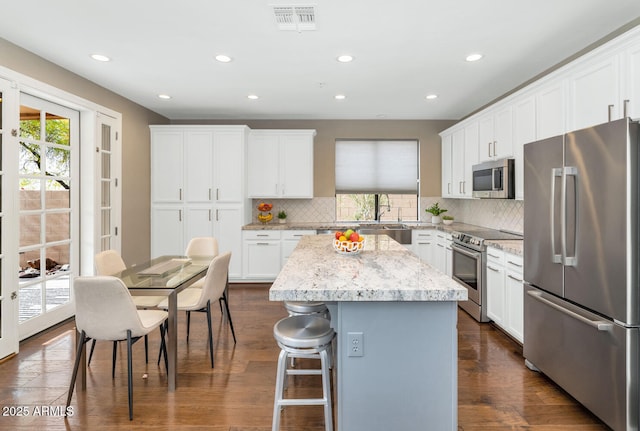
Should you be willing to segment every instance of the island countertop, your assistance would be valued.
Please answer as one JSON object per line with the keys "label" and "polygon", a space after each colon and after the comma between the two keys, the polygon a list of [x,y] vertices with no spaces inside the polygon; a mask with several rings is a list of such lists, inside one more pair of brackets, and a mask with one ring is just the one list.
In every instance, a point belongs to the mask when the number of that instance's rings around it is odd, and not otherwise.
{"label": "island countertop", "polygon": [[365,235],[366,241],[364,250],[358,255],[338,254],[332,247],[332,235],[304,235],[295,250],[289,258],[270,289],[269,298],[273,301],[446,301],[456,301],[467,300],[467,290],[455,281],[431,266],[422,262],[416,255],[386,235]]}

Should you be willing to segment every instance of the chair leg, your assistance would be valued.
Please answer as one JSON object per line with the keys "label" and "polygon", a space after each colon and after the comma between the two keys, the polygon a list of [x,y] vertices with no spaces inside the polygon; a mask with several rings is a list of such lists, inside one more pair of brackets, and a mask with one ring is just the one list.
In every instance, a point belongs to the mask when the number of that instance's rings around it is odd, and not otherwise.
{"label": "chair leg", "polygon": [[223,291],[223,294],[221,298],[224,301],[225,305],[226,313],[228,318],[230,327],[234,341],[234,344],[236,344],[236,337],[230,312],[228,302],[228,300],[226,295]]}
{"label": "chair leg", "polygon": [[133,416],[133,389],[132,358],[132,343],[131,330],[127,330],[127,354],[128,376],[128,395],[129,415],[129,419],[132,420]]}
{"label": "chair leg", "polygon": [[148,363],[148,337],[146,334],[144,337],[145,356],[145,363]]}
{"label": "chair leg", "polygon": [[79,363],[81,358],[83,348],[85,343],[86,335],[83,330],[80,335],[80,339],[78,340],[78,344],[74,364],[71,381],[69,389],[68,394],[65,411],[65,417],[67,414],[71,401],[79,367]]}
{"label": "chair leg", "polygon": [[189,342],[190,326],[191,311],[186,311],[187,323],[186,328],[187,326],[187,331],[186,340],[187,344]]}
{"label": "chair leg", "polygon": [[92,357],[93,355],[96,343],[96,339],[92,340],[92,343],[88,360],[87,365],[89,366],[91,362]]}
{"label": "chair leg", "polygon": [[206,311],[208,327],[208,335],[209,349],[211,360],[211,368],[214,368],[214,364],[213,343],[212,329],[211,314],[211,308],[210,299],[208,302],[207,300]]}
{"label": "chair leg", "polygon": [[115,377],[115,370],[116,364],[117,350],[118,342],[114,340],[113,344],[112,363],[112,379],[116,378]]}
{"label": "chair leg", "polygon": [[164,323],[160,325],[161,338],[161,342],[158,357],[157,365],[159,366],[163,355],[164,353],[165,365],[168,372],[168,361],[166,349],[165,335],[168,333],[168,321],[164,320],[166,321]]}

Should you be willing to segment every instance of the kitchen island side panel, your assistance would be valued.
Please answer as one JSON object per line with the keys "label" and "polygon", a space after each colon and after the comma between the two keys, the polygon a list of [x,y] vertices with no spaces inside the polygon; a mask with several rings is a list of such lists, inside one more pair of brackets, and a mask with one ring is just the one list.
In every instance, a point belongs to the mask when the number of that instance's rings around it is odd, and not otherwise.
{"label": "kitchen island side panel", "polygon": [[[457,429],[457,302],[338,302],[336,329],[338,334],[338,372],[337,405],[338,431],[383,431],[394,430],[413,431]],[[348,356],[351,348],[349,332],[363,333],[363,357]]]}

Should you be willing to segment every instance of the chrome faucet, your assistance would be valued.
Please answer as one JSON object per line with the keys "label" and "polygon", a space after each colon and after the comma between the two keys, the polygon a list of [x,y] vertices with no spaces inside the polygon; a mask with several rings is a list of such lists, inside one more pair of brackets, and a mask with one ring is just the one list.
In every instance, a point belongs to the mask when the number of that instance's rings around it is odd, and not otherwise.
{"label": "chrome faucet", "polygon": [[[382,205],[378,204],[378,211],[379,209],[377,220],[379,223],[381,220],[382,215],[386,212],[390,212],[391,210],[390,202],[388,194],[385,194],[385,195],[387,199],[387,203],[386,205]],[[383,212],[382,207],[386,207],[386,211],[384,211]]]}

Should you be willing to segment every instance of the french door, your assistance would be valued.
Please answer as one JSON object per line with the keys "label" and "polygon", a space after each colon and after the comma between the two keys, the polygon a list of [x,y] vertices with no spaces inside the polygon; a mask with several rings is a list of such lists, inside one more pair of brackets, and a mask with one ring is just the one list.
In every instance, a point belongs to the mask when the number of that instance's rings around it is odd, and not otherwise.
{"label": "french door", "polygon": [[96,193],[99,210],[97,237],[95,242],[96,246],[96,252],[111,249],[120,251],[121,242],[120,221],[121,214],[120,209],[121,196],[120,171],[121,167],[120,158],[121,152],[119,130],[119,124],[117,120],[103,114],[98,114],[97,119],[98,137],[96,151],[96,177],[99,183]]}
{"label": "french door", "polygon": [[79,263],[79,146],[80,116],[79,112],[21,92],[20,99],[20,119],[18,144],[18,190],[20,234],[18,248],[19,257],[18,328],[20,339],[40,331],[74,314],[71,291],[73,276],[78,273]]}
{"label": "french door", "polygon": [[17,236],[15,227],[17,223],[14,201],[15,191],[12,187],[13,183],[10,179],[17,168],[11,162],[11,152],[12,129],[17,135],[17,90],[12,89],[8,81],[0,79],[0,359],[17,352],[18,348],[18,335],[15,329],[15,313],[17,309],[17,291],[15,287],[16,279],[14,269],[16,260],[14,254]]}

